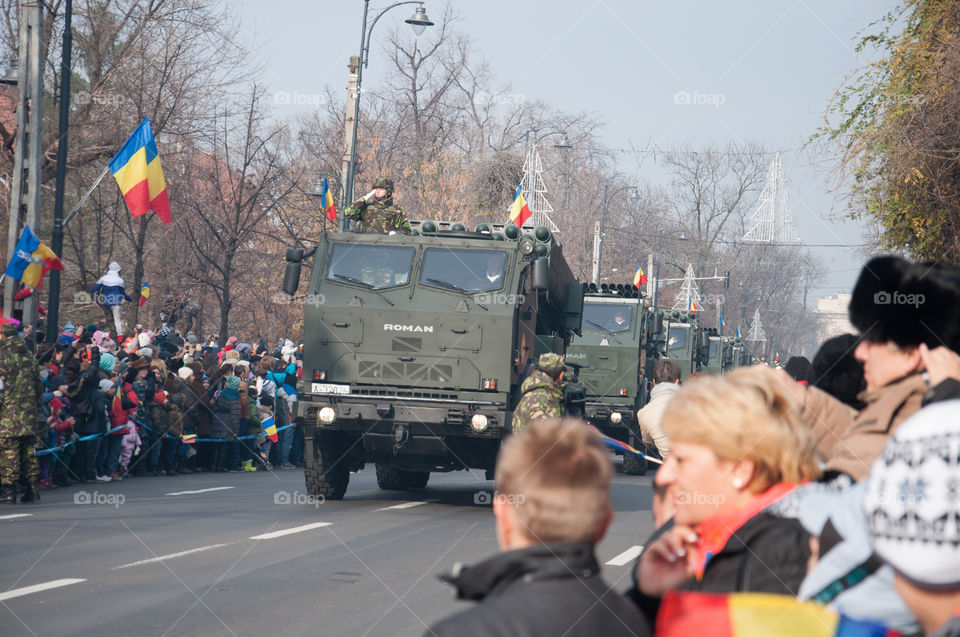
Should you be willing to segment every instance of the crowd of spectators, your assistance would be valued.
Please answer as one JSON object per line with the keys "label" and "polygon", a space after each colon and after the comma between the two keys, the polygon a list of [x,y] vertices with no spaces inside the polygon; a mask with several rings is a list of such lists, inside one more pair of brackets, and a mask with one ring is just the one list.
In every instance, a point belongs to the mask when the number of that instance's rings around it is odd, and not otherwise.
{"label": "crowd of spectators", "polygon": [[[117,338],[94,324],[85,328],[67,324],[55,343],[38,345],[37,354],[43,388],[41,403],[41,445],[38,450],[40,487],[49,488],[76,483],[117,481],[136,476],[174,476],[195,472],[252,471],[265,468],[289,469],[302,464],[303,439],[293,417],[302,363],[301,350],[287,339],[270,348],[264,341],[252,346],[231,335],[221,349],[214,335],[201,340],[192,332],[182,334],[165,325],[155,332],[138,327],[128,336]],[[268,435],[265,427],[272,424],[278,429],[274,436]]]}

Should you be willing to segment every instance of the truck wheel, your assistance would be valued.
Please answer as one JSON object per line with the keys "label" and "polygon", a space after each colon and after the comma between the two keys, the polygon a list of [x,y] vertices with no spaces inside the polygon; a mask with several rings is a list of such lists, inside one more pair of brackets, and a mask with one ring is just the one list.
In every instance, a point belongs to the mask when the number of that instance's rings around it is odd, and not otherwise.
{"label": "truck wheel", "polygon": [[[647,464],[645,458],[634,455],[630,453],[623,453],[623,465],[624,473],[628,475],[638,475],[642,476],[646,474]],[[643,444],[630,435],[630,445],[641,451],[645,451]]]}
{"label": "truck wheel", "polygon": [[314,443],[315,452],[314,457],[305,457],[305,467],[304,472],[307,493],[313,496],[322,496],[327,499],[334,500],[342,500],[349,482],[349,472],[344,458],[339,458],[334,449],[325,446],[317,439]]}
{"label": "truck wheel", "polygon": [[429,478],[429,472],[411,471],[402,470],[389,463],[376,463],[376,472],[378,485],[381,489],[388,490],[404,490],[412,488],[421,488],[426,486]]}

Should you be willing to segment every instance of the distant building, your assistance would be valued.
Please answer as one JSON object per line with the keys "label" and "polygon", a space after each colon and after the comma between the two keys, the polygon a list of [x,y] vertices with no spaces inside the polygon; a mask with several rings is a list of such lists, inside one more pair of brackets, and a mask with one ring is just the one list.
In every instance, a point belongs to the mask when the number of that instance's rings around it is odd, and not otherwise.
{"label": "distant building", "polygon": [[823,297],[818,300],[816,307],[813,311],[817,315],[818,323],[817,330],[819,343],[831,338],[846,333],[858,333],[849,321],[848,314],[848,308],[852,294],[839,294],[831,296]]}

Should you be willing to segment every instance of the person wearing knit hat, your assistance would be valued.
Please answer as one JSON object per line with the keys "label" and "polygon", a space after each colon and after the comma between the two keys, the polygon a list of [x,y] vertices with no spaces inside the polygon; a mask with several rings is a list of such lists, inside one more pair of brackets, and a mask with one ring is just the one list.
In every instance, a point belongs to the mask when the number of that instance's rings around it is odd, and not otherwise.
{"label": "person wearing knit hat", "polygon": [[139,347],[147,347],[151,344],[151,340],[149,332],[141,332],[137,337]]}
{"label": "person wearing knit hat", "polygon": [[960,636],[960,484],[960,400],[949,400],[930,405],[913,415],[896,430],[871,468],[863,504],[875,553],[895,569],[895,582],[898,593],[916,615],[928,637]]}
{"label": "person wearing knit hat", "polygon": [[115,384],[113,380],[109,379],[101,379],[99,383],[99,387],[101,391],[105,394],[109,394],[113,388]]}
{"label": "person wearing knit hat", "polygon": [[154,350],[149,347],[143,347],[137,351],[141,357],[148,358],[152,358],[154,355]]}
{"label": "person wearing knit hat", "polygon": [[106,352],[102,352],[100,355],[99,364],[99,368],[108,374],[113,372],[116,362],[116,358],[113,354]]}
{"label": "person wearing knit hat", "polygon": [[178,375],[182,380],[187,381],[195,375],[193,369],[187,366],[183,366],[177,371]]}
{"label": "person wearing knit hat", "polygon": [[235,350],[229,350],[224,352],[223,362],[233,361],[234,363],[240,359],[240,353]]}

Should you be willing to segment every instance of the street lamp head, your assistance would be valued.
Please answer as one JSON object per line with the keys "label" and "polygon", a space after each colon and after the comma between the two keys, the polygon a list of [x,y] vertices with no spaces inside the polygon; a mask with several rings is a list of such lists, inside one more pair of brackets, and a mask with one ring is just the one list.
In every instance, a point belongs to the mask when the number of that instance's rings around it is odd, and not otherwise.
{"label": "street lamp head", "polygon": [[685,232],[686,231],[681,231],[680,235],[676,238],[682,241],[686,241],[688,238]]}
{"label": "street lamp head", "polygon": [[566,132],[561,132],[559,140],[554,146],[555,148],[560,149],[568,149],[572,148],[570,141]]}
{"label": "street lamp head", "polygon": [[417,7],[413,16],[405,21],[406,23],[411,25],[416,35],[421,35],[426,27],[435,25],[428,17],[423,6],[421,5]]}
{"label": "street lamp head", "polygon": [[642,198],[638,190],[640,189],[634,188],[628,196],[628,199],[633,202],[639,202]]}
{"label": "street lamp head", "polygon": [[3,73],[0,77],[0,84],[17,85],[19,81],[19,60],[17,57],[13,57],[5,61],[4,66]]}
{"label": "street lamp head", "polygon": [[319,197],[323,195],[324,189],[322,180],[318,180],[318,181],[313,187],[308,190],[306,194],[312,196]]}

